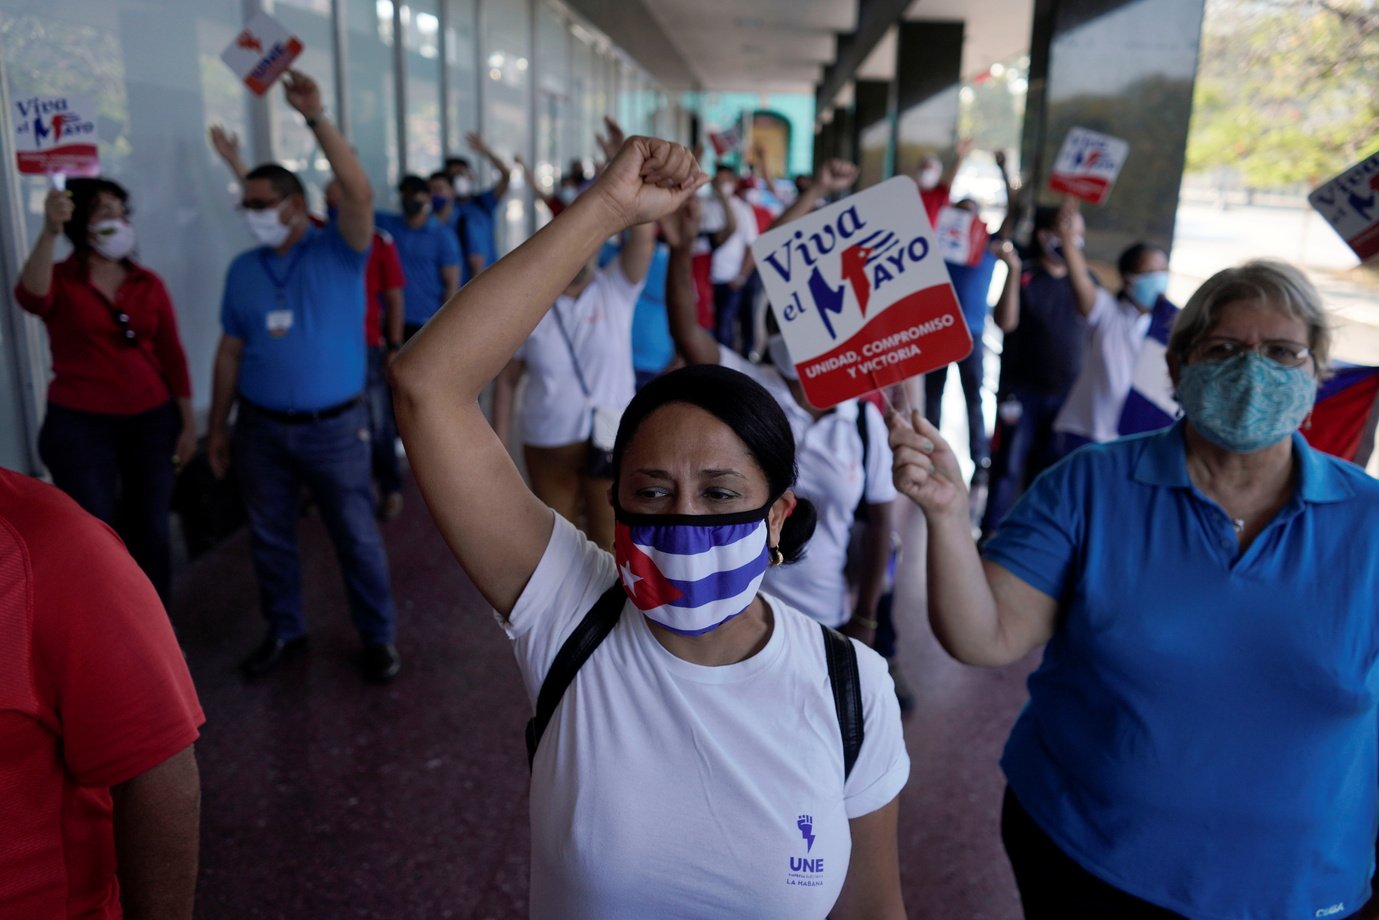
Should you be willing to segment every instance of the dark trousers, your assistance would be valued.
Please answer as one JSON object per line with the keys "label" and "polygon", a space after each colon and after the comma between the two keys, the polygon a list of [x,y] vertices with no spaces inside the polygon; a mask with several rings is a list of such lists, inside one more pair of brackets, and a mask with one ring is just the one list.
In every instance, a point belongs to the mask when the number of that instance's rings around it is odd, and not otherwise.
{"label": "dark trousers", "polygon": [[713,284],[715,327],[715,337],[720,344],[729,349],[734,349],[738,316],[742,301],[743,289],[734,287],[730,284]]}
{"label": "dark trousers", "polygon": [[301,485],[308,486],[332,540],[343,574],[352,620],[365,644],[379,644],[393,641],[395,616],[386,555],[375,517],[370,478],[371,456],[368,415],[362,403],[329,420],[293,424],[271,419],[242,402],[232,447],[250,524],[252,557],[259,583],[261,604],[271,635],[286,642],[304,635],[308,629],[302,607],[301,571],[297,537]]}
{"label": "dark trousers", "polygon": [[1182,916],[1133,896],[1092,875],[1064,853],[1034,822],[1008,788],[1003,801],[1001,824],[1002,839],[1017,882],[1026,920],[1185,920]]}
{"label": "dark trousers", "polygon": [[155,588],[166,607],[171,597],[170,509],[175,477],[172,457],[181,428],[181,417],[175,403],[169,402],[155,409],[129,416],[84,412],[49,404],[39,436],[39,454],[56,484],[86,511],[114,528]]}
{"label": "dark trousers", "polygon": [[[990,485],[982,526],[983,534],[994,533],[1026,488],[1038,475],[1058,460],[1058,443],[1052,426],[1065,398],[1064,394],[1048,395],[1015,391],[1003,397],[998,417],[996,445],[992,458]],[[1012,398],[1019,405],[1018,417],[1012,421],[1007,416]]]}
{"label": "dark trousers", "polygon": [[368,349],[368,377],[366,387],[366,402],[370,420],[371,468],[381,498],[401,492],[402,484],[400,468],[395,445],[397,434],[390,389],[386,373],[386,349],[380,347]]}
{"label": "dark trousers", "polygon": [[743,355],[750,355],[756,350],[757,314],[756,307],[763,285],[759,272],[753,271],[739,293],[739,323],[741,338],[741,346],[740,350]]}
{"label": "dark trousers", "polygon": [[[981,391],[983,379],[984,346],[978,336],[970,355],[956,364],[966,405],[969,430],[969,451],[974,462],[979,468],[989,455],[989,440],[986,432],[981,400]],[[940,427],[942,398],[949,374],[946,367],[925,375],[925,417],[936,427]]]}

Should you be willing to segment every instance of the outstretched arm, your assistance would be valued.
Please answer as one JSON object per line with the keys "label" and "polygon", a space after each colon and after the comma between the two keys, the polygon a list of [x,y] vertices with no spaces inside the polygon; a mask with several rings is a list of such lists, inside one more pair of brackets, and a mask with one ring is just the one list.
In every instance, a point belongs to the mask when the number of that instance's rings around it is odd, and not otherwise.
{"label": "outstretched arm", "polygon": [[688,364],[717,364],[720,360],[720,347],[715,338],[699,324],[697,317],[698,296],[692,270],[692,245],[698,233],[700,204],[697,200],[690,199],[675,213],[662,220],[663,233],[670,248],[670,257],[667,273],[666,296],[667,315],[670,331],[678,351]]}
{"label": "outstretched arm", "polygon": [[998,257],[1007,267],[1007,274],[1000,298],[994,311],[993,317],[999,329],[1006,334],[1013,332],[1019,323],[1019,297],[1022,267],[1022,261],[1013,243],[1007,239],[999,239],[991,243]]}
{"label": "outstretched arm", "polygon": [[341,194],[338,224],[340,235],[355,251],[366,252],[373,243],[374,215],[371,184],[354,148],[326,115],[320,89],[313,79],[298,71],[289,69],[283,81],[285,96],[289,104],[306,118],[339,184]]}
{"label": "outstretched arm", "polygon": [[771,225],[770,229],[783,225],[810,213],[826,195],[847,190],[855,183],[860,171],[856,165],[841,159],[831,159],[821,164],[814,177],[814,181],[807,190],[797,196],[795,200]]}
{"label": "outstretched arm", "polygon": [[1075,220],[1078,210],[1077,199],[1066,198],[1060,209],[1055,228],[1062,244],[1063,256],[1068,268],[1068,277],[1074,291],[1078,309],[1084,317],[1091,315],[1096,301],[1096,288],[1077,237]]}
{"label": "outstretched arm", "polygon": [[404,348],[392,368],[397,419],[417,479],[444,539],[480,591],[499,614],[509,615],[544,552],[552,526],[551,511],[530,493],[482,412],[477,399],[485,385],[496,377],[575,275],[609,236],[668,213],[689,197],[704,180],[686,149],[662,140],[635,136],[628,140],[594,187],[534,236],[461,289]]}
{"label": "outstretched arm", "polygon": [[971,138],[960,138],[955,145],[955,157],[943,174],[940,180],[941,186],[951,186],[963,162],[974,147],[974,143]]}
{"label": "outstretched arm", "polygon": [[234,133],[217,124],[210,127],[209,136],[213,148],[237,181],[242,183],[249,170],[242,158],[239,137]]}
{"label": "outstretched arm", "polygon": [[477,153],[485,157],[497,172],[499,178],[492,191],[495,200],[501,200],[506,194],[509,188],[511,176],[511,171],[507,163],[500,158],[483,140],[477,133],[469,133],[466,138],[471,148]]}

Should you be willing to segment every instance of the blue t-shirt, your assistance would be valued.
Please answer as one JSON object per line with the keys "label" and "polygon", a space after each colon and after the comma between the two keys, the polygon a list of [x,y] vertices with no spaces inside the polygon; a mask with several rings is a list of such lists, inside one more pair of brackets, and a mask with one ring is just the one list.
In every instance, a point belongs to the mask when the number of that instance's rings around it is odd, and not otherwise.
{"label": "blue t-shirt", "polygon": [[657,244],[649,266],[643,289],[635,307],[632,324],[633,365],[637,371],[658,372],[664,369],[674,357],[675,349],[669,330],[665,299],[665,292],[669,255],[669,249],[663,244]]}
{"label": "blue t-shirt", "polygon": [[441,268],[458,266],[460,262],[459,244],[454,231],[433,217],[417,228],[409,226],[402,214],[376,214],[376,225],[392,236],[402,262],[406,281],[404,289],[404,321],[410,325],[422,325],[444,305],[445,287],[441,274]]}
{"label": "blue t-shirt", "polygon": [[359,395],[365,383],[364,276],[369,253],[352,249],[334,226],[309,228],[304,237],[284,256],[264,246],[238,255],[228,268],[220,318],[224,333],[245,343],[236,386],[240,395],[255,404],[279,411],[315,411],[339,404]]}
{"label": "blue t-shirt", "polygon": [[948,262],[944,263],[948,271],[967,325],[975,341],[979,343],[984,329],[989,304],[988,295],[995,266],[999,260],[989,251],[985,251],[977,266],[959,265]]}
{"label": "blue t-shirt", "polygon": [[[477,254],[483,256],[485,268],[497,261],[498,255],[493,217],[500,203],[491,189],[463,201],[457,199],[455,203],[456,218],[467,244],[472,247],[467,249],[467,255]],[[470,270],[466,261],[463,280],[467,283],[470,277]]]}
{"label": "blue t-shirt", "polygon": [[1242,555],[1228,515],[1190,484],[1181,421],[1169,429],[1081,449],[1037,479],[986,548],[986,557],[1060,603],[1058,626],[1029,685],[1030,699],[1012,731],[1001,762],[1013,792],[1038,825],[1073,859],[1093,874],[1130,894],[1198,920],[1253,920],[1350,915],[1368,899],[1375,850],[1379,696],[1379,541],[1372,539],[1379,512],[1379,483],[1357,467],[1311,449],[1298,433],[1292,438],[1299,471],[1297,492]]}

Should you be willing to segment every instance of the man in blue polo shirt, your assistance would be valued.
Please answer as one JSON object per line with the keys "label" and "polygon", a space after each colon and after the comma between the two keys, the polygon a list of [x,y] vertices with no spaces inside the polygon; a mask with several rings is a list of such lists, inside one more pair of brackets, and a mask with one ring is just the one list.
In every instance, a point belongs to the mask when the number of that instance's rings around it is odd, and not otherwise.
{"label": "man in blue polo shirt", "polygon": [[456,198],[455,206],[466,228],[466,240],[475,240],[475,248],[467,252],[462,283],[466,283],[498,258],[495,229],[495,214],[508,189],[510,180],[510,167],[475,133],[469,133],[465,139],[475,152],[487,158],[499,177],[492,189],[477,193],[477,178],[468,158],[454,156],[445,159],[445,171],[451,176]]}
{"label": "man in blue polo shirt", "polygon": [[[222,307],[222,334],[215,359],[207,448],[214,473],[223,478],[234,458],[249,517],[252,554],[268,631],[264,641],[241,665],[249,676],[266,673],[306,645],[296,530],[301,485],[309,486],[340,557],[353,622],[364,644],[360,662],[365,678],[384,683],[397,675],[401,662],[393,644],[395,615],[385,552],[374,517],[368,416],[361,397],[366,378],[364,274],[374,230],[371,186],[349,143],[326,116],[317,83],[293,70],[283,80],[287,102],[305,117],[339,184],[339,216],[330,226],[313,227],[300,180],[284,167],[269,163],[246,173],[242,205],[248,227],[260,245],[234,259],[227,274]],[[232,444],[227,419],[237,401],[238,415]]]}
{"label": "man in blue polo shirt", "polygon": [[402,210],[401,214],[376,214],[376,224],[392,236],[401,258],[406,279],[404,290],[404,334],[409,340],[459,288],[460,250],[455,232],[441,223],[432,213],[431,192],[427,180],[415,175],[407,175],[401,181],[398,188]]}

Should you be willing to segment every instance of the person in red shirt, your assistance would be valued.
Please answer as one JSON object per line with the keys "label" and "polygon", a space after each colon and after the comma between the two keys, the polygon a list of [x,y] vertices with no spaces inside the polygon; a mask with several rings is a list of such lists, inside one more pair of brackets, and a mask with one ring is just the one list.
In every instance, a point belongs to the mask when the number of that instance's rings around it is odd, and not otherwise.
{"label": "person in red shirt", "polygon": [[172,629],[154,590],[113,533],[56,488],[0,468],[0,649],[0,918],[191,918],[197,872],[200,786],[193,745],[205,720]]}
{"label": "person in red shirt", "polygon": [[970,139],[964,138],[957,141],[954,160],[946,171],[938,156],[932,154],[925,156],[921,162],[916,178],[924,208],[931,226],[936,226],[940,210],[950,203],[952,184],[963,161],[973,148],[973,143]]}
{"label": "person in red shirt", "polygon": [[[74,179],[66,192],[52,190],[46,199],[44,225],[23,268],[15,296],[20,306],[44,320],[50,340],[53,373],[45,419],[39,435],[39,454],[57,486],[74,498],[85,510],[116,528],[166,604],[170,598],[171,570],[169,514],[176,470],[196,452],[196,431],[186,359],[169,295],[160,277],[132,260],[135,242],[126,189],[107,179]],[[56,238],[64,232],[74,247],[71,257],[54,265]]]}

